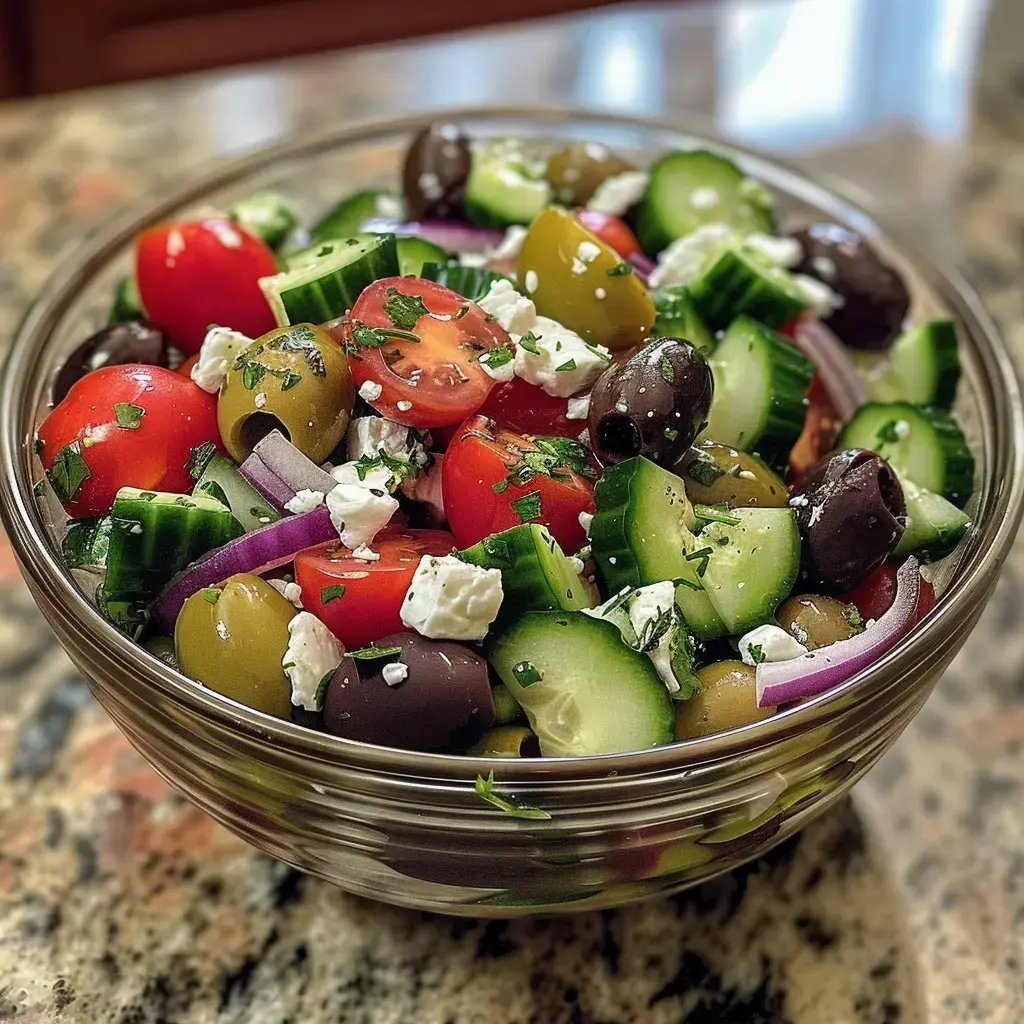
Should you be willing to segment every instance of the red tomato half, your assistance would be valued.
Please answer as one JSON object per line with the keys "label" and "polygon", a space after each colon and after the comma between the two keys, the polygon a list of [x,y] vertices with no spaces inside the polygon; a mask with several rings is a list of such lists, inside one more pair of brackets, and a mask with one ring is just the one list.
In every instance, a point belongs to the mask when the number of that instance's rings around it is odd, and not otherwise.
{"label": "red tomato half", "polygon": [[643,253],[636,237],[625,221],[612,215],[595,211],[582,209],[577,211],[576,217],[588,230],[616,252],[624,259],[635,253]]}
{"label": "red tomato half", "polygon": [[790,453],[788,479],[795,480],[819,457],[832,450],[841,426],[841,421],[830,396],[819,375],[814,375],[807,393],[808,404],[803,432]]}
{"label": "red tomato half", "polygon": [[[853,604],[857,607],[865,621],[880,618],[893,604],[897,590],[896,575],[898,567],[887,562],[854,589],[842,595],[840,599]],[[933,586],[921,578],[918,602],[914,622],[919,622],[936,606],[936,596]]]}
{"label": "red tomato half", "polygon": [[337,542],[328,542],[299,552],[295,559],[296,582],[301,586],[304,607],[327,625],[349,650],[365,647],[382,637],[405,628],[401,622],[400,609],[422,555],[449,555],[455,546],[455,538],[447,531],[390,527],[377,534],[372,548],[381,555],[380,561],[368,562],[353,558],[350,550]]}
{"label": "red tomato half", "polygon": [[41,460],[69,514],[75,517],[103,515],[111,509],[118,489],[123,486],[176,493],[187,493],[196,484],[186,468],[193,449],[211,440],[221,448],[216,399],[179,374],[164,368],[145,365],[123,365],[97,369],[79,380],[40,426]]}
{"label": "red tomato half", "polygon": [[538,450],[534,440],[499,427],[485,416],[477,415],[467,420],[447,450],[443,464],[442,493],[446,517],[460,547],[468,547],[489,535],[528,522],[536,522],[547,526],[565,552],[574,553],[587,542],[579,520],[579,512],[593,512],[593,482],[562,465],[548,473],[531,471],[523,454]]}
{"label": "red tomato half", "polygon": [[[378,280],[363,290],[351,313],[349,350],[356,350],[350,366],[357,386],[371,380],[383,388],[381,396],[370,404],[384,416],[403,424],[418,427],[434,427],[458,423],[480,408],[495,383],[478,364],[479,354],[496,345],[509,343],[509,336],[496,321],[488,320],[480,307],[437,283],[410,277],[397,277]],[[382,347],[364,347],[358,335],[363,325],[388,331],[401,331],[416,338],[389,335]],[[409,311],[409,304],[401,305],[400,296],[418,297],[430,315],[419,315],[414,324],[401,313]]]}
{"label": "red tomato half", "polygon": [[578,437],[587,425],[585,420],[570,420],[566,419],[567,399],[552,396],[521,378],[515,377],[510,381],[498,384],[492,390],[481,408],[480,412],[497,422],[499,426],[523,434],[550,436]]}
{"label": "red tomato half", "polygon": [[142,233],[136,241],[136,276],[141,300],[149,318],[165,330],[173,344],[188,356],[198,351],[210,324],[219,324],[255,338],[274,328],[277,324],[258,283],[259,279],[278,272],[272,251],[260,240],[248,234],[236,224],[220,216],[202,220],[161,224]]}

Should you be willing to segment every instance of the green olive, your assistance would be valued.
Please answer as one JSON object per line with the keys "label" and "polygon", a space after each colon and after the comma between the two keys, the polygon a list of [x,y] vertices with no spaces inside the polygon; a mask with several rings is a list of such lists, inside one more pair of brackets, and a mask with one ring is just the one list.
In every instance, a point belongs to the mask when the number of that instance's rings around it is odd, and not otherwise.
{"label": "green olive", "polygon": [[534,733],[528,727],[511,725],[494,726],[485,732],[480,739],[467,753],[472,756],[493,757],[531,757],[540,756],[539,744]]}
{"label": "green olive", "polygon": [[724,502],[730,507],[785,507],[789,496],[785,483],[756,456],[710,440],[704,440],[690,448],[677,465],[675,471],[684,481],[687,495],[693,503],[707,505]]}
{"label": "green olive", "polygon": [[254,341],[231,365],[218,399],[218,421],[222,439],[231,456],[238,462],[244,461],[257,443],[273,429],[278,429],[313,462],[323,463],[345,435],[355,398],[355,389],[345,351],[323,330],[308,323],[274,329]]}
{"label": "green olive", "polygon": [[790,597],[780,606],[776,614],[779,625],[810,650],[827,646],[835,642],[851,638],[863,630],[860,614],[854,605],[845,603],[835,598],[821,595],[801,595]]}
{"label": "green olive", "polygon": [[756,703],[756,676],[755,669],[739,661],[727,660],[705,666],[696,673],[701,687],[695,695],[676,704],[676,738],[680,740],[706,736],[768,718],[776,712],[774,707],[759,708]]}
{"label": "green olive", "polygon": [[248,574],[236,574],[218,587],[204,589],[187,599],[175,623],[175,650],[180,671],[211,689],[250,707],[284,719],[290,719],[291,688],[282,665],[289,640],[288,625],[296,610],[281,594],[262,578]]}
{"label": "green olive", "polygon": [[614,350],[624,350],[645,342],[656,315],[652,301],[645,287],[618,254],[583,226],[571,212],[552,206],[545,209],[536,217],[525,238],[517,260],[517,275],[521,291],[535,302],[538,314],[557,321],[575,332],[592,344],[603,344]]}
{"label": "green olive", "polygon": [[600,184],[608,178],[636,169],[631,164],[619,157],[603,145],[591,142],[573,142],[552,154],[548,161],[546,176],[560,200],[571,206],[583,206],[590,200]]}

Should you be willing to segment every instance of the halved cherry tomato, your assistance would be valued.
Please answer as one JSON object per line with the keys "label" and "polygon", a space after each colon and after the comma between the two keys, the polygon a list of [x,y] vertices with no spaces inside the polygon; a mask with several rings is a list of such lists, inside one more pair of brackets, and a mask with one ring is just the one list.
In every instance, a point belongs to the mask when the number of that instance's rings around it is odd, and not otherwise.
{"label": "halved cherry tomato", "polygon": [[213,217],[202,220],[160,224],[142,233],[136,240],[136,276],[141,300],[149,318],[163,328],[174,345],[187,355],[198,352],[210,324],[220,324],[255,338],[276,327],[275,319],[259,286],[259,279],[278,272],[273,254],[265,244],[223,217]]}
{"label": "halved cherry tomato", "polygon": [[515,377],[510,381],[501,383],[494,387],[479,412],[496,421],[498,425],[517,433],[546,436],[577,437],[586,427],[586,420],[567,420],[567,399],[551,396],[538,387],[519,377]]}
{"label": "halved cherry tomato", "polygon": [[[467,547],[489,535],[526,522],[536,522],[547,526],[566,553],[574,553],[587,542],[579,520],[579,512],[593,512],[593,482],[563,463],[545,470],[539,446],[543,447],[543,438],[534,439],[503,429],[485,416],[477,415],[467,420],[446,452],[443,465],[442,490],[446,516],[460,547]],[[578,469],[580,462],[570,458]]]}
{"label": "halved cherry tomato", "polygon": [[833,448],[841,427],[841,420],[832,400],[819,375],[815,373],[807,393],[808,404],[803,432],[790,453],[788,479],[795,480],[814,462]]}
{"label": "halved cherry tomato", "polygon": [[172,370],[146,365],[133,364],[100,368],[80,379],[40,426],[41,460],[69,514],[75,517],[103,515],[111,509],[118,489],[123,486],[177,493],[189,492],[195,483],[187,468],[192,449],[212,440],[220,449],[216,398]]}
{"label": "halved cherry tomato", "polygon": [[612,215],[595,211],[581,209],[576,212],[577,218],[589,231],[614,250],[625,260],[632,254],[643,252],[636,237],[625,221]]}
{"label": "halved cherry tomato", "polygon": [[191,369],[199,361],[199,354],[196,353],[183,361],[175,370],[175,372],[190,379],[191,377]]}
{"label": "halved cherry tomato", "polygon": [[[877,620],[889,609],[895,600],[897,588],[896,577],[898,567],[890,563],[886,563],[855,588],[841,596],[841,600],[852,603],[857,607],[865,621],[872,619]],[[919,585],[919,596],[914,621],[919,622],[935,607],[936,599],[934,588],[928,581],[921,579]]]}
{"label": "halved cherry tomato", "polygon": [[[439,284],[410,276],[378,280],[364,290],[351,311],[349,350],[354,353],[350,366],[357,386],[371,380],[382,387],[381,396],[370,403],[383,416],[412,427],[434,427],[458,423],[480,408],[495,383],[478,363],[478,356],[487,349],[509,342],[509,336],[495,320],[488,320],[480,307]],[[370,331],[371,348],[365,342],[365,328],[383,329],[386,343],[379,346]],[[402,302],[401,296],[417,297],[429,313],[416,317],[414,304]]]}
{"label": "halved cherry tomato", "polygon": [[377,535],[372,546],[381,556],[379,561],[369,562],[354,558],[351,551],[337,542],[328,542],[299,552],[295,559],[295,578],[301,588],[304,607],[327,625],[349,650],[367,646],[382,637],[405,628],[401,622],[400,609],[422,555],[449,555],[455,546],[455,538],[447,531],[405,528],[390,526]]}

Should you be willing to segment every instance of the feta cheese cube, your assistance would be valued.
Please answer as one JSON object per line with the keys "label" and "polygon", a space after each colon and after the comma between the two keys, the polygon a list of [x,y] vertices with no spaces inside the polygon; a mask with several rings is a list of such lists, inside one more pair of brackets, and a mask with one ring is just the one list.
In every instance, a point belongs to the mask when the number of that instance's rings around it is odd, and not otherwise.
{"label": "feta cheese cube", "polygon": [[423,556],[415,572],[400,612],[402,623],[424,636],[437,639],[474,640],[483,639],[498,613],[503,597],[500,570],[483,568],[463,562],[455,556],[447,555],[442,557]]}
{"label": "feta cheese cube", "polygon": [[371,490],[364,486],[341,483],[326,495],[326,500],[332,522],[338,531],[342,542],[347,548],[355,549],[371,543],[376,535],[389,521],[399,506],[399,502],[386,492]]}
{"label": "feta cheese cube", "polygon": [[652,288],[667,285],[688,285],[698,278],[705,265],[711,257],[730,247],[741,244],[741,238],[735,230],[727,224],[711,223],[701,226],[689,234],[672,242],[658,257],[658,264],[648,279]]}
{"label": "feta cheese cube", "polygon": [[297,583],[280,579],[270,579],[266,581],[280,593],[295,607],[300,610],[303,608],[301,587]]}
{"label": "feta cheese cube", "polygon": [[680,684],[673,671],[672,662],[673,645],[679,640],[677,634],[680,629],[679,615],[675,605],[675,585],[671,580],[638,588],[627,602],[630,623],[639,641],[652,634],[656,623],[666,615],[671,616],[671,623],[655,645],[646,650],[656,671],[671,693],[680,690]]}
{"label": "feta cheese cube", "polygon": [[536,307],[532,300],[520,294],[509,280],[502,279],[492,283],[488,292],[477,303],[486,314],[493,316],[498,324],[512,335],[521,335],[531,330],[536,319]]}
{"label": "feta cheese cube", "polygon": [[311,613],[302,611],[292,618],[288,625],[289,641],[282,663],[285,672],[291,683],[292,690],[291,701],[293,705],[312,711],[320,710],[323,705],[324,694],[331,677],[342,661],[344,654],[343,646],[325,625]]}
{"label": "feta cheese cube", "polygon": [[385,466],[376,466],[371,468],[361,467],[355,461],[345,463],[330,470],[330,474],[337,483],[355,486],[373,490],[392,492],[397,489],[399,482],[394,472]]}
{"label": "feta cheese cube", "polygon": [[755,666],[762,662],[780,662],[798,658],[808,653],[807,648],[779,626],[774,624],[766,624],[755,628],[742,636],[739,641],[739,651],[744,664]]}
{"label": "feta cheese cube", "polygon": [[591,398],[589,394],[577,397],[570,397],[567,404],[566,419],[571,420],[585,420],[588,418]]}
{"label": "feta cheese cube", "polygon": [[377,382],[370,380],[366,380],[360,386],[358,390],[358,396],[368,403],[371,403],[379,399],[383,391],[382,386]]}
{"label": "feta cheese cube", "polygon": [[286,510],[295,514],[299,514],[313,510],[324,502],[325,495],[322,491],[306,489],[301,489],[284,506]]}
{"label": "feta cheese cube", "polygon": [[218,392],[227,374],[231,362],[252,343],[252,339],[241,333],[224,327],[214,326],[206,334],[199,353],[199,358],[190,371],[191,379],[201,388],[209,393],[214,394]]}
{"label": "feta cheese cube", "polygon": [[648,174],[644,171],[630,171],[607,178],[600,184],[587,204],[587,209],[620,217],[641,201],[647,188]]}
{"label": "feta cheese cube", "polygon": [[532,330],[536,337],[529,349],[520,343],[517,347],[514,366],[516,375],[539,387],[552,396],[567,398],[590,386],[611,362],[610,352],[603,346],[591,346],[576,334],[555,321],[545,317],[537,317]]}
{"label": "feta cheese cube", "polygon": [[350,423],[346,436],[349,459],[375,458],[382,449],[390,456],[408,459],[414,444],[409,427],[379,416],[355,417]]}
{"label": "feta cheese cube", "polygon": [[793,237],[778,237],[760,233],[753,233],[746,236],[744,240],[744,247],[755,252],[773,265],[783,267],[788,269],[799,265],[803,259],[803,246]]}
{"label": "feta cheese cube", "polygon": [[408,666],[401,662],[393,662],[385,665],[382,670],[382,676],[386,684],[390,687],[396,687],[406,680],[408,676]]}

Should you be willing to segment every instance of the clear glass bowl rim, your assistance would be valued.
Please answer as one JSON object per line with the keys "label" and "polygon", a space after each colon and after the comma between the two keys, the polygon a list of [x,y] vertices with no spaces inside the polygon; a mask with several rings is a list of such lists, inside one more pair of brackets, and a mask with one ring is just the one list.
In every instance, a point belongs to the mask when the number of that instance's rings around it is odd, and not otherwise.
{"label": "clear glass bowl rim", "polygon": [[[506,783],[577,781],[685,768],[761,749],[819,726],[845,713],[853,689],[866,699],[914,675],[915,665],[949,627],[984,599],[1012,545],[1024,508],[1024,405],[1015,366],[995,326],[974,291],[957,271],[939,269],[872,199],[847,182],[798,169],[764,153],[722,139],[693,116],[687,119],[696,126],[590,110],[552,107],[473,107],[431,110],[403,117],[377,118],[292,137],[228,161],[219,161],[155,201],[150,196],[118,213],[57,267],[20,323],[0,373],[0,516],[29,583],[60,603],[79,629],[88,632],[142,684],[153,687],[164,697],[288,753],[413,777],[471,779],[494,768]],[[924,276],[959,318],[980,360],[993,407],[987,411],[993,451],[990,468],[980,483],[979,522],[942,601],[920,626],[882,658],[835,689],[763,721],[709,737],[641,751],[576,758],[497,759],[416,752],[372,745],[312,731],[244,707],[183,677],[109,625],[66,575],[54,550],[32,492],[24,414],[33,353],[92,274],[126,247],[140,230],[214,191],[286,162],[401,133],[411,134],[435,120],[472,121],[506,120],[549,124],[556,135],[558,128],[609,125],[700,142],[741,162],[754,174],[836,218],[856,223],[869,237],[883,240]]]}

